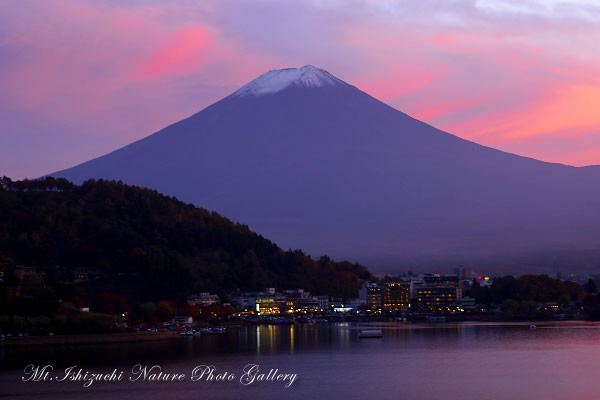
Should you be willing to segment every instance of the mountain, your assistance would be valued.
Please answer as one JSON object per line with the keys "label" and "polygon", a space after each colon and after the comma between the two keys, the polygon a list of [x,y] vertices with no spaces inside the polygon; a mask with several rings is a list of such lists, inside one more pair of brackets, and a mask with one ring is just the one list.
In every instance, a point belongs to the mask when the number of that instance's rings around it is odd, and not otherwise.
{"label": "mountain", "polygon": [[192,116],[111,153],[52,175],[79,183],[88,178],[104,178],[149,187],[222,214],[243,223],[285,248],[298,246],[312,254],[327,254],[337,258],[355,260],[381,271],[440,264],[471,263],[485,268],[526,262],[546,268],[572,267],[579,261],[593,266],[600,265],[600,166],[580,168],[538,161],[475,144],[429,126],[383,103],[321,69],[309,66],[267,72],[232,94]]}
{"label": "mountain", "polygon": [[[190,293],[209,291],[223,295],[237,290],[255,291],[270,287],[285,289],[303,288],[313,293],[356,298],[362,279],[373,278],[363,266],[346,262],[334,262],[326,256],[316,261],[299,251],[283,251],[269,240],[222,216],[149,190],[114,182],[89,180],[79,187],[65,180],[49,178],[40,180],[14,182],[6,178],[0,180],[0,268],[13,265],[38,266],[47,274],[50,282],[60,270],[62,276],[73,274],[73,269],[79,267],[99,269],[105,277],[86,284],[97,286],[94,290],[112,292],[141,301],[167,299],[183,301]],[[13,274],[6,274],[7,279],[12,279]]]}

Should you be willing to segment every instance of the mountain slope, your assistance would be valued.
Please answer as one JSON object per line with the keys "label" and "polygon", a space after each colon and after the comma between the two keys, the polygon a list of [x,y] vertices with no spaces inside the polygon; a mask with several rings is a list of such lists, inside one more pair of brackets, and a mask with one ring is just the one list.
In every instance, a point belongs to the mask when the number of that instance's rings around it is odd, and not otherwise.
{"label": "mountain slope", "polygon": [[314,254],[324,254],[356,260],[377,268],[387,269],[415,263],[505,260],[534,253],[597,248],[600,243],[600,169],[596,167],[579,168],[542,162],[487,148],[438,130],[386,105],[324,71],[308,66],[302,68],[268,72],[231,95],[196,114],[150,136],[107,155],[55,174],[77,182],[90,178],[120,179],[127,183],[150,187],[226,215],[273,239],[283,247],[298,246]]}
{"label": "mountain slope", "polygon": [[364,267],[346,262],[333,262],[327,258],[314,261],[300,251],[283,251],[270,241],[240,225],[221,216],[149,190],[107,181],[87,181],[81,186],[75,186],[63,179],[46,178],[42,180],[13,182],[5,178],[0,181],[0,266],[18,264],[41,267],[51,277],[57,265],[67,268],[90,267],[100,268],[110,279],[99,280],[106,290],[142,300],[183,299],[194,291],[209,291],[221,294],[237,290],[263,290],[266,286],[284,289],[303,288],[314,293],[348,297],[357,297],[361,279],[368,279],[372,277]]}

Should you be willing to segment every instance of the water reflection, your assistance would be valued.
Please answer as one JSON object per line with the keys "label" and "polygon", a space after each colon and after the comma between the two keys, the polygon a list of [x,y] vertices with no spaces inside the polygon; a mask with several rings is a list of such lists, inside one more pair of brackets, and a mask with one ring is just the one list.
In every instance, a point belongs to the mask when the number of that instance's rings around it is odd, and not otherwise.
{"label": "water reflection", "polygon": [[[159,364],[176,371],[187,371],[200,363],[210,363],[221,369],[238,369],[249,363],[257,363],[264,367],[296,372],[301,376],[296,388],[284,392],[277,386],[244,389],[236,386],[210,385],[211,398],[259,397],[264,398],[314,398],[329,397],[349,399],[371,397],[418,400],[435,398],[508,400],[527,398],[555,400],[571,398],[592,399],[595,395],[597,378],[595,373],[600,355],[600,327],[598,323],[577,322],[537,324],[539,328],[532,330],[527,324],[443,323],[394,323],[373,324],[312,324],[257,326],[242,327],[222,335],[177,338],[171,341],[94,346],[71,346],[19,349],[0,348],[0,359],[3,372],[0,377],[0,396],[4,393],[43,399],[45,386],[28,387],[16,385],[20,371],[26,363],[51,364],[64,367],[76,364],[90,368],[130,366],[136,363]],[[139,387],[141,399],[151,400],[168,397],[198,398],[207,387],[185,385],[163,386]],[[358,334],[362,328],[382,328],[382,339],[359,339]],[[138,395],[127,386],[109,387],[115,398],[127,396],[131,400]],[[84,396],[89,397],[102,392],[88,391]],[[54,388],[60,396],[62,389]],[[68,388],[76,392],[76,385]]]}
{"label": "water reflection", "polygon": [[250,354],[263,355],[285,353],[292,355],[301,352],[326,352],[354,350],[370,344],[358,338],[358,334],[361,329],[378,327],[383,333],[383,338],[375,341],[385,343],[388,349],[442,349],[467,347],[481,349],[501,349],[509,345],[516,345],[530,349],[542,350],[566,343],[581,345],[596,345],[600,339],[600,324],[580,322],[539,324],[537,329],[531,331],[526,324],[419,324],[395,323],[369,324],[308,324],[286,325],[262,325],[238,328],[224,335],[178,338],[169,341],[83,346],[64,346],[21,348],[0,348],[0,367],[5,368],[18,368],[28,363],[49,363],[65,365],[82,360],[92,365],[107,363],[129,363],[134,360],[175,359],[216,354]]}
{"label": "water reflection", "polygon": [[293,354],[294,352],[294,334],[295,330],[294,326],[290,326],[290,333],[289,331],[290,339],[290,354]]}

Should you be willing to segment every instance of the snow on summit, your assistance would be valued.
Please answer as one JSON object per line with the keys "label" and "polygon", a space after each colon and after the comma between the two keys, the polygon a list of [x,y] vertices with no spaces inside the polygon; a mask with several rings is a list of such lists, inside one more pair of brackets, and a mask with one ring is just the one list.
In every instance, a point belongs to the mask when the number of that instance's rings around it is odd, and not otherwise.
{"label": "snow on summit", "polygon": [[238,90],[232,95],[245,95],[250,94],[257,95],[275,93],[280,91],[293,84],[303,87],[318,87],[338,85],[346,85],[345,83],[332,75],[328,72],[310,65],[299,68],[289,68],[270,71],[260,76]]}

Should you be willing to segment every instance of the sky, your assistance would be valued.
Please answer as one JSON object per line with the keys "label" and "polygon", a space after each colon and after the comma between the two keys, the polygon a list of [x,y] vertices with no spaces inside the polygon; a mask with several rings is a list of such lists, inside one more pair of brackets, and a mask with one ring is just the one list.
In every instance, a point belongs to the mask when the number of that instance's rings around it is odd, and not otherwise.
{"label": "sky", "polygon": [[409,115],[468,140],[524,156],[578,166],[600,164],[600,4],[595,0],[293,0],[180,0],[176,2],[128,0],[3,0],[0,4],[0,174],[16,179],[33,178],[87,161],[149,135],[214,103],[268,70],[313,64]]}

